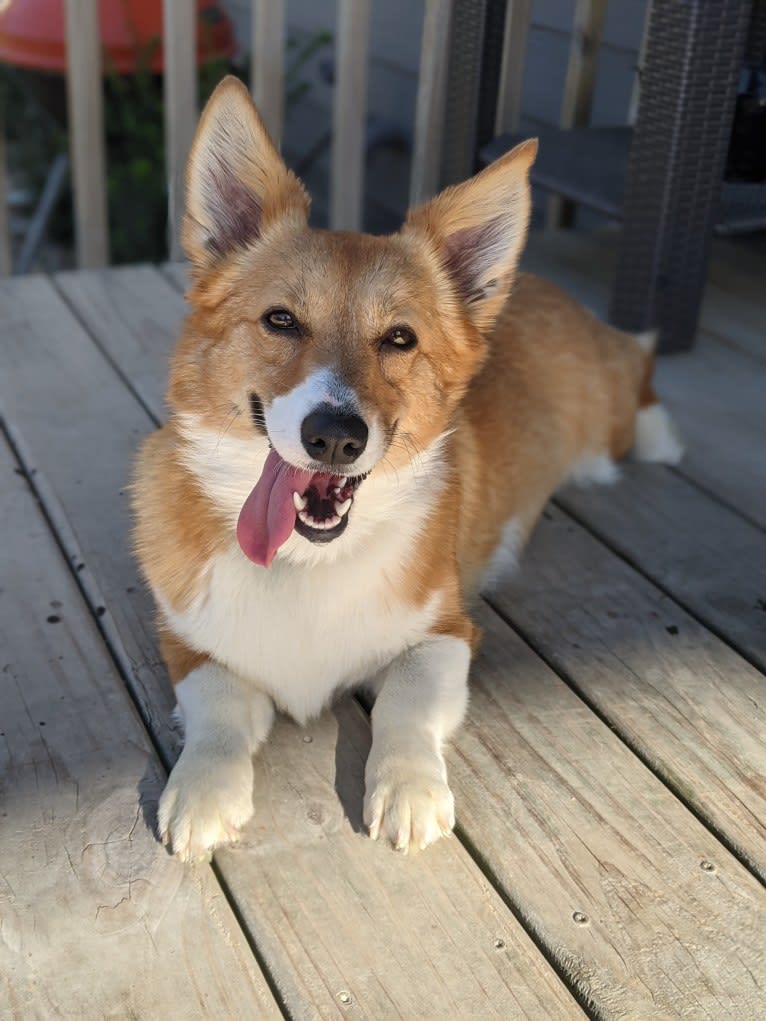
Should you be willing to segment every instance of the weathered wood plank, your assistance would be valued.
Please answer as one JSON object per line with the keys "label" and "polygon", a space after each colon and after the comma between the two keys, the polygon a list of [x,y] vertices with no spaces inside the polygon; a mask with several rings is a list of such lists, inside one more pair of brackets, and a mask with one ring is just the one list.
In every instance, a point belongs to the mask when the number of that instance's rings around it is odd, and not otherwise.
{"label": "weathered wood plank", "polygon": [[[488,1018],[581,1017],[577,1005],[457,840],[446,842],[434,855],[407,862],[359,833],[360,787],[368,725],[355,706],[338,711],[344,722],[339,738],[330,717],[304,738],[297,728],[281,724],[257,764],[257,789],[268,793],[242,849],[219,855],[221,872],[289,1010],[296,1016],[341,1017],[348,1007],[339,994],[348,991],[360,1017],[444,1017],[444,1003],[477,1003]],[[117,654],[142,681],[134,685],[144,713],[171,758],[176,746],[164,716],[169,702],[151,625],[151,604],[126,547],[127,521],[118,485],[128,474],[132,446],[149,425],[148,417],[45,280],[27,278],[0,292],[0,335],[13,341],[0,346],[0,392],[9,420],[24,439],[30,460],[47,480],[86,553],[107,612],[99,619],[115,621]],[[163,353],[161,345],[144,349],[158,376],[163,374]],[[124,313],[98,318],[101,344]],[[154,280],[172,311],[172,290],[157,272]],[[148,296],[150,283],[144,279],[144,305],[158,307]],[[124,337],[136,339],[140,330],[123,325]],[[51,406],[50,414],[37,415],[32,408]],[[340,806],[336,787],[350,792]],[[495,939],[506,945],[499,954]]]}
{"label": "weathered wood plank", "polygon": [[735,351],[703,334],[689,359],[670,358],[659,361],[656,375],[658,390],[673,412],[687,443],[687,452],[678,470],[683,475],[694,480],[761,526],[766,528],[766,472],[764,468],[764,438],[766,434],[766,403],[764,393],[766,378],[763,369]]}
{"label": "weathered wood plank", "polygon": [[[577,0],[571,44],[560,114],[560,127],[565,130],[577,127],[583,127],[589,125],[597,74],[599,53],[609,0]],[[555,195],[549,199],[547,210],[547,222],[550,227],[572,224],[574,204]]]}
{"label": "weathered wood plank", "polygon": [[163,93],[165,122],[165,143],[168,180],[169,210],[169,257],[176,259],[181,257],[180,233],[185,203],[185,168],[197,121],[197,85],[196,52],[197,11],[195,3],[179,3],[175,0],[163,0],[163,48],[164,56]]}
{"label": "weathered wood plank", "polygon": [[521,108],[522,90],[527,43],[531,13],[531,0],[509,0],[506,9],[501,67],[499,82],[495,126],[495,133],[498,135],[518,131]]}
{"label": "weathered wood plank", "polygon": [[762,1016],[766,981],[766,938],[762,922],[766,901],[764,889],[668,792],[535,654],[488,611],[479,615],[485,634],[472,675],[472,709],[449,758],[461,826],[536,938],[550,948],[563,973],[579,988],[595,1018],[747,1018],[754,1021]]}
{"label": "weathered wood plank", "polygon": [[276,146],[280,145],[284,120],[286,23],[285,0],[251,0],[252,24],[251,52],[252,58],[252,89],[253,97],[270,135]]}
{"label": "weathered wood plank", "polygon": [[[130,521],[127,492],[133,455],[138,443],[154,426],[127,391],[114,386],[114,373],[46,279],[32,276],[0,282],[0,401],[10,428],[23,423],[22,441],[27,443],[30,457],[40,459],[57,500],[64,509],[71,531],[65,543],[66,552],[85,583],[121,589],[126,599],[101,621],[131,635],[122,664],[135,698],[160,746],[170,755],[178,748],[178,736],[171,723],[173,700],[170,685],[153,668],[155,640],[153,622],[147,614],[129,545]],[[109,543],[91,531],[92,520],[102,515],[102,502],[117,496],[110,504],[110,527],[119,539]],[[98,428],[85,428],[86,422],[98,423]]]}
{"label": "weathered wood plank", "polygon": [[[719,1008],[755,1018],[756,982],[763,979],[756,963],[755,980],[747,974],[762,949],[745,949],[743,972],[726,968],[720,984],[715,980],[721,959],[755,932],[762,892],[754,880],[608,730],[525,646],[485,611],[482,620],[489,634],[475,673],[475,688],[466,731],[460,734],[450,755],[461,828],[523,919],[600,1016],[672,1016],[691,1002],[701,1017],[716,1017]],[[258,929],[260,917],[281,918],[282,902],[257,901],[275,882],[271,871],[256,883],[258,896],[249,892],[241,910],[256,896],[248,924]],[[713,911],[699,862],[710,859],[725,878],[725,889],[715,888]],[[275,748],[267,750],[264,760],[294,776],[304,773]],[[312,952],[301,951],[302,971],[315,974],[317,954],[325,961],[330,949],[312,943]],[[290,803],[283,825],[306,827],[311,810]],[[268,813],[259,832],[247,853],[257,854],[261,843],[275,839]],[[259,773],[257,800],[266,804],[271,796]],[[340,812],[331,796],[319,816]],[[251,890],[252,879],[238,877],[234,888]],[[572,916],[580,910],[592,921],[580,926]],[[303,925],[311,925],[317,908],[302,914]],[[359,805],[359,795],[344,802],[348,812]],[[349,865],[345,858],[333,871],[347,872]],[[316,875],[320,870],[313,862],[304,869]],[[357,957],[351,971],[365,971]],[[281,943],[275,952],[286,953],[288,943]],[[362,754],[350,772],[361,770]],[[338,968],[338,982],[350,971]],[[322,744],[315,754],[330,754]],[[351,766],[336,774],[347,778]],[[338,895],[327,892],[328,903]]]}
{"label": "weathered wood plank", "polygon": [[563,513],[549,508],[527,551],[518,577],[488,598],[524,635],[597,709],[641,757],[766,881],[766,718],[763,710],[764,676],[756,670]]}
{"label": "weathered wood plank", "polygon": [[560,126],[565,129],[577,126],[586,126],[589,122],[598,68],[598,59],[609,0],[577,0],[569,60],[562,99],[560,119]]}
{"label": "weathered wood plank", "polygon": [[0,514],[6,539],[0,548],[0,645],[2,652],[0,783],[0,1013],[4,1017],[129,1017],[255,1016],[275,1019],[281,1016],[239,928],[208,866],[186,871],[160,848],[153,831],[155,807],[165,775],[124,691],[89,612],[25,481],[15,470],[5,443],[0,444]]}
{"label": "weathered wood plank", "polygon": [[370,0],[338,0],[336,26],[336,76],[333,107],[333,136],[331,160],[330,201],[330,226],[336,230],[357,230],[361,228],[364,179],[364,149],[367,94],[368,51],[371,5]]}
{"label": "weathered wood plank", "polygon": [[347,699],[305,730],[282,720],[256,761],[255,795],[256,815],[240,847],[218,854],[245,921],[278,979],[285,1002],[294,1010],[305,997],[305,987],[311,988],[319,1017],[335,1017],[350,1006],[369,1019],[388,1017],[438,1019],[461,1016],[469,1003],[472,1016],[490,1019],[541,1017],[584,1017],[574,1001],[568,997],[498,896],[457,841],[444,841],[424,854],[404,859],[366,837],[361,817],[365,762],[369,748],[369,726],[358,705]]}
{"label": "weathered wood plank", "polygon": [[757,555],[766,545],[763,533],[736,513],[707,496],[673,472],[661,472],[652,466],[624,463],[619,483],[605,491],[602,487],[569,487],[557,496],[558,503],[700,619],[762,669],[766,671],[766,557]]}
{"label": "weathered wood plank", "polygon": [[410,206],[417,205],[436,193],[438,189],[442,150],[442,141],[445,111],[450,22],[452,14],[452,0],[426,0],[422,33],[415,125],[410,184]]}
{"label": "weathered wood plank", "polygon": [[72,171],[76,242],[78,265],[82,267],[98,267],[108,264],[108,239],[102,83],[102,64],[97,0],[64,0],[67,59],[67,85],[70,156]]}
{"label": "weathered wood plank", "polygon": [[[687,442],[687,453],[677,471],[745,515],[762,527],[766,527],[766,473],[763,469],[763,438],[766,433],[766,403],[763,399],[764,379],[762,363],[718,341],[707,329],[704,319],[699,339],[692,352],[658,359],[657,387],[677,421]],[[600,315],[604,315],[614,261],[614,248],[608,234],[566,236],[568,231],[532,235],[524,257],[525,267],[551,278]],[[737,314],[736,304],[728,306],[733,316]]]}
{"label": "weathered wood plank", "polygon": [[122,374],[126,383],[159,422],[164,418],[164,396],[167,384],[168,360],[177,339],[186,308],[182,297],[169,281],[165,287],[156,269],[149,266],[123,266],[100,272],[65,272],[55,275],[56,286]]}

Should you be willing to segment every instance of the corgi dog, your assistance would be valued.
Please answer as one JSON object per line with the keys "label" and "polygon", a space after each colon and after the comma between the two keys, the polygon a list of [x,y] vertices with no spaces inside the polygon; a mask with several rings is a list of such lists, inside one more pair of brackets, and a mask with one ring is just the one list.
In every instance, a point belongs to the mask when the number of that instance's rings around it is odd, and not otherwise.
{"label": "corgi dog", "polygon": [[364,820],[372,838],[383,837],[397,849],[424,848],[452,829],[455,815],[442,748],[467,711],[469,665],[479,634],[468,612],[471,598],[518,554],[550,495],[568,478],[611,479],[615,461],[632,448],[641,459],[675,462],[682,452],[671,421],[652,390],[652,342],[605,326],[548,282],[515,273],[530,219],[529,172],[538,144],[525,142],[467,181],[411,211],[399,233],[386,237],[310,229],[307,194],[273,146],[245,87],[232,77],[220,83],[202,115],[189,158],[183,241],[191,266],[189,314],[171,364],[168,422],[142,444],[133,487],[136,554],[156,600],[162,652],[175,692],[186,741],[159,803],[159,833],[177,856],[190,861],[235,838],[253,813],[253,756],[267,737],[277,708],[302,723],[318,715],[338,694],[366,684],[374,695],[371,749],[365,772]]}

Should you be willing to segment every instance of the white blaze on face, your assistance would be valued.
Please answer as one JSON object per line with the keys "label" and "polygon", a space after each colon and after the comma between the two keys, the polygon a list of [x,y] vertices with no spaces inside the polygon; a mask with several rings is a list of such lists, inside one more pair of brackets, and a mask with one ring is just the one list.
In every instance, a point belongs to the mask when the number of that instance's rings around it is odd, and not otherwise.
{"label": "white blaze on face", "polygon": [[343,382],[333,370],[324,368],[314,372],[287,393],[275,398],[265,410],[265,418],[268,435],[275,449],[286,462],[299,467],[309,465],[310,458],[303,445],[300,429],[305,418],[319,406],[328,405],[342,413],[359,415],[364,419],[369,431],[367,446],[360,458],[348,466],[348,474],[359,475],[366,474],[379,462],[385,452],[385,436],[378,415],[362,409],[354,391]]}

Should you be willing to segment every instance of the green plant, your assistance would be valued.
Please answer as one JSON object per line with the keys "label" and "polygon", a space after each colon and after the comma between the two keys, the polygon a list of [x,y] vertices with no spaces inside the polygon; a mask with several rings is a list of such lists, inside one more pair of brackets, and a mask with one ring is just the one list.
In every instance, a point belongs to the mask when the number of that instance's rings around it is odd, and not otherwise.
{"label": "green plant", "polygon": [[[106,61],[104,80],[104,111],[107,167],[107,192],[111,262],[156,261],[167,257],[167,190],[165,158],[162,78],[150,69],[160,42],[158,38],[137,46],[134,74],[120,74]],[[23,76],[0,67],[0,102],[5,110],[14,177],[33,195],[39,194],[48,168],[57,154],[67,150],[66,129],[55,119]],[[328,33],[319,33],[306,40],[288,39],[288,70],[285,78],[287,108],[300,101],[311,85],[301,76],[308,62],[332,40]],[[224,59],[210,59],[199,68],[199,98],[202,105],[224,73],[236,73],[245,81],[250,77],[246,69],[230,67]],[[71,202],[68,195],[61,202],[49,230],[51,235],[64,242],[72,242]]]}

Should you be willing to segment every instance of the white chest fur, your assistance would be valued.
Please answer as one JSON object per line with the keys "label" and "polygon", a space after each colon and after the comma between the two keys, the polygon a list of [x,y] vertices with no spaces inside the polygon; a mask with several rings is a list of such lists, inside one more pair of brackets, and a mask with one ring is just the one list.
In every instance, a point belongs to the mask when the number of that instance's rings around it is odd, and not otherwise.
{"label": "white chest fur", "polygon": [[[252,565],[236,546],[211,561],[202,590],[183,614],[164,608],[169,625],[192,646],[207,653],[270,695],[279,707],[301,722],[319,714],[336,692],[364,681],[406,648],[423,639],[438,613],[438,594],[417,608],[397,596],[379,556],[368,550],[351,561],[306,567],[278,561],[268,570]],[[401,545],[397,540],[389,551],[396,558]],[[389,567],[396,567],[396,561],[388,559]]]}
{"label": "white chest fur", "polygon": [[278,706],[301,722],[320,713],[336,692],[364,681],[406,648],[424,639],[437,618],[441,595],[437,592],[421,606],[415,607],[401,594],[408,564],[412,564],[429,511],[444,487],[441,438],[404,469],[377,472],[363,483],[354,500],[346,533],[327,546],[315,545],[293,533],[268,570],[249,562],[234,541],[234,523],[269,448],[257,437],[246,443],[208,433],[190,421],[187,426],[186,462],[232,525],[232,545],[206,565],[198,594],[184,611],[173,610],[155,593],[170,628],[196,650],[203,651],[270,695]]}

